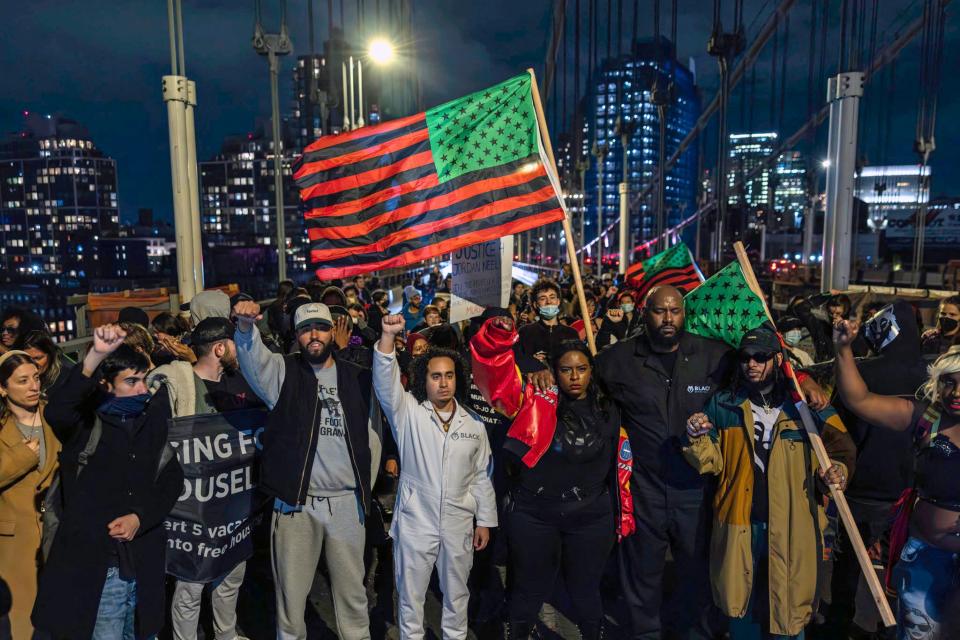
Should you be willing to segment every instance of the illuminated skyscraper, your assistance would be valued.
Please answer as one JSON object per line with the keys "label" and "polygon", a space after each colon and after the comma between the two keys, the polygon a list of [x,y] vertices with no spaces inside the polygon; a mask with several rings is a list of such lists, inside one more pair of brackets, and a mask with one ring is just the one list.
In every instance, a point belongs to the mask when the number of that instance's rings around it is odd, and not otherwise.
{"label": "illuminated skyscraper", "polygon": [[[632,124],[627,150],[627,180],[631,197],[631,244],[655,234],[654,208],[656,200],[654,196],[640,201],[635,196],[654,179],[657,172],[659,141],[659,122],[657,108],[651,100],[651,89],[658,75],[663,86],[673,82],[673,92],[666,119],[666,158],[670,157],[694,126],[701,112],[701,103],[696,89],[694,72],[677,61],[672,43],[662,38],[658,45],[652,41],[634,43],[630,54],[606,60],[598,71],[587,99],[585,141],[606,152],[601,170],[603,226],[607,226],[619,217],[618,185],[622,181],[624,152],[617,128],[617,118]],[[698,154],[697,145],[691,145],[667,173],[664,198],[669,227],[696,209]],[[598,183],[597,157],[593,156],[585,181],[586,235],[587,241],[597,237],[597,205]],[[603,253],[615,251],[615,235]]]}

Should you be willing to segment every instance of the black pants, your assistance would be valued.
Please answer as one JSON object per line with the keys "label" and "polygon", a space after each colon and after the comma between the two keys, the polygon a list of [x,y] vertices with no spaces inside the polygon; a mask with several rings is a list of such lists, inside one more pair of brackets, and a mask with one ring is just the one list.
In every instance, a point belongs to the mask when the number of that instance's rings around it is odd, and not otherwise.
{"label": "black pants", "polygon": [[[712,638],[710,627],[716,617],[710,594],[709,579],[709,564],[710,506],[702,490],[670,490],[635,481],[633,485],[634,512],[637,528],[636,533],[624,539],[619,546],[621,585],[626,603],[629,607],[634,638],[660,640],[663,626],[682,638]],[[675,570],[672,583],[666,587],[672,595],[664,604],[664,576],[668,549],[672,555]]]}
{"label": "black pants", "polygon": [[541,606],[552,593],[558,570],[562,575],[574,609],[575,622],[585,631],[584,636],[593,636],[602,619],[600,584],[604,568],[615,540],[615,522],[610,495],[605,491],[591,500],[568,502],[540,499],[521,493],[517,494],[506,515],[512,580],[508,609],[510,622],[517,628],[530,627],[536,624]]}
{"label": "black pants", "polygon": [[[833,565],[831,585],[831,604],[829,610],[829,620],[830,630],[839,638],[846,638],[848,629],[855,615],[858,586],[862,578],[862,572],[848,535],[841,524],[838,529],[833,552]],[[864,502],[848,497],[848,503],[855,522],[866,547],[883,540],[883,535],[889,526],[892,503],[875,501]],[[882,550],[884,562],[887,555],[887,547],[885,543]],[[871,632],[875,629],[865,629]]]}

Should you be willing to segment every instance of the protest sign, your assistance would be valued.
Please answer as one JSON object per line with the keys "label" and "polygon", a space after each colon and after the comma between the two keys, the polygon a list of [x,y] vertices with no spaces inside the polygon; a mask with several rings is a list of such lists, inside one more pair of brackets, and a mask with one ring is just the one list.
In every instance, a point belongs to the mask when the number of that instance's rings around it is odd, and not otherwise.
{"label": "protest sign", "polygon": [[168,538],[167,573],[188,582],[209,582],[224,575],[253,554],[252,531],[259,514],[255,486],[256,461],[261,447],[260,438],[266,418],[266,409],[249,409],[217,414],[204,414],[173,419],[169,421],[168,441],[175,450],[184,472],[184,486],[177,503],[165,522]]}
{"label": "protest sign", "polygon": [[506,307],[509,300],[513,259],[513,236],[507,236],[499,239],[459,249],[451,254],[451,265],[452,285],[449,322],[454,323],[480,315],[486,307]]}

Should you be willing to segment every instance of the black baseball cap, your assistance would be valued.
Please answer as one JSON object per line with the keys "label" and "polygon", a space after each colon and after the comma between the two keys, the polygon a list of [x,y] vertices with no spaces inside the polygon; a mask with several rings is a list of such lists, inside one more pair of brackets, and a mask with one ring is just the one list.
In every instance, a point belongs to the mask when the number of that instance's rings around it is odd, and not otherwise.
{"label": "black baseball cap", "polygon": [[782,348],[778,337],[775,331],[767,325],[762,325],[744,334],[739,345],[739,351],[745,353],[776,353],[780,352]]}
{"label": "black baseball cap", "polygon": [[190,341],[191,345],[199,345],[211,343],[226,339],[233,339],[235,331],[235,326],[229,319],[221,317],[208,317],[199,322],[192,332]]}

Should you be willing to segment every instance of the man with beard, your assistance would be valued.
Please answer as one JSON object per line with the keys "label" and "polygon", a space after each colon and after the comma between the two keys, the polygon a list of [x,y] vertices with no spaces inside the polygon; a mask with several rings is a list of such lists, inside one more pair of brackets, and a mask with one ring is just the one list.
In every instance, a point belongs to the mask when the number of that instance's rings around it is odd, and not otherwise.
{"label": "man with beard", "polygon": [[242,374],[270,410],[262,439],[260,488],[276,498],[271,535],[273,577],[276,586],[277,638],[306,639],[305,609],[322,551],[330,577],[338,637],[347,640],[369,640],[370,634],[364,576],[365,518],[370,506],[371,490],[381,451],[379,408],[372,396],[371,372],[340,358],[332,347],[334,322],[328,307],[321,303],[309,303],[298,307],[292,319],[300,351],[285,357],[270,353],[262,343],[255,325],[261,311],[257,303],[243,300],[234,309],[238,324],[235,340]]}
{"label": "man with beard", "polygon": [[[192,332],[190,344],[198,360],[192,365],[180,360],[154,369],[147,378],[148,387],[154,392],[164,386],[169,400],[172,418],[234,411],[263,405],[238,370],[237,351],[233,337],[236,328],[230,320],[220,317],[210,317],[201,321]],[[212,583],[211,600],[214,630],[217,638],[237,638],[237,617],[236,608],[240,587],[244,579],[246,564],[245,560]],[[196,640],[202,594],[206,583],[177,580],[171,606],[172,633],[175,640]]]}
{"label": "man with beard", "polygon": [[[687,418],[701,409],[732,368],[727,345],[684,332],[683,298],[680,291],[670,285],[651,289],[644,302],[643,317],[645,332],[604,349],[597,357],[597,373],[610,398],[618,403],[634,457],[632,490],[637,533],[623,540],[620,546],[620,570],[623,593],[630,609],[634,638],[660,638],[664,626],[683,638],[705,638],[710,636],[693,613],[707,611],[710,600],[708,573],[709,504],[704,500],[705,482],[684,459],[681,448]],[[673,600],[665,605],[661,624],[662,583],[668,548],[674,560],[676,579]]]}
{"label": "man with beard", "polygon": [[[710,527],[709,501],[705,499],[705,480],[685,461],[681,449],[688,416],[700,412],[708,399],[732,374],[735,355],[726,344],[684,332],[683,294],[675,287],[665,286],[652,289],[645,298],[643,313],[644,332],[606,348],[597,357],[597,372],[608,395],[618,404],[633,454],[633,497],[637,532],[620,544],[620,570],[623,591],[631,613],[634,638],[661,638],[661,627],[668,627],[680,638],[710,638],[707,616],[700,620],[690,613],[709,611],[708,546]],[[668,548],[674,560],[676,582],[671,600],[664,605],[661,625],[662,583]],[[813,381],[806,378],[801,384],[815,410],[826,406],[826,398]]]}

